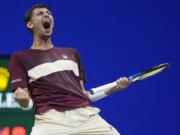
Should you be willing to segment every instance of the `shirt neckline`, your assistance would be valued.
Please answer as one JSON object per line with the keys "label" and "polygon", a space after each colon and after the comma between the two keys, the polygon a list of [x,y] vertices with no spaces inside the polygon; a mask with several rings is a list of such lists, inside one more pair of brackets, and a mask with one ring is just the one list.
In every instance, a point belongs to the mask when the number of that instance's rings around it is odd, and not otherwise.
{"label": "shirt neckline", "polygon": [[45,52],[50,51],[55,49],[55,47],[51,47],[51,48],[45,50],[39,49],[34,49],[30,48],[29,50],[31,51],[38,52]]}

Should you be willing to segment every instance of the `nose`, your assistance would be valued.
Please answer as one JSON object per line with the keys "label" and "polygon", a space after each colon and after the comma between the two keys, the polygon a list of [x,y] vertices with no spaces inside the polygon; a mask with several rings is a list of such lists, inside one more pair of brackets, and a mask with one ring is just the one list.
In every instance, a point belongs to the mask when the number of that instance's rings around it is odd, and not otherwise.
{"label": "nose", "polygon": [[45,13],[44,16],[45,18],[49,17],[49,14]]}
{"label": "nose", "polygon": [[45,18],[49,17],[49,14],[45,12],[44,11],[44,16]]}

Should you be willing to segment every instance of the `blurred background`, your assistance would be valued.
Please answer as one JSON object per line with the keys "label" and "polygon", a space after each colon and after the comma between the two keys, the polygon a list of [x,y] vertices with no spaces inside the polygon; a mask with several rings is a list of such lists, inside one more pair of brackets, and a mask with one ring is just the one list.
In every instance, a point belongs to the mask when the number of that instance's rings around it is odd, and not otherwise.
{"label": "blurred background", "polygon": [[177,61],[180,60],[180,42],[179,38],[180,34],[180,2],[177,0],[120,0],[61,0],[57,1],[39,0],[33,0],[29,1],[23,0],[0,0],[0,11],[1,15],[0,24],[0,91],[0,135],[29,135],[33,122],[33,110],[29,111],[22,111],[19,107],[17,103],[13,100],[9,80],[9,74],[7,69],[9,58],[14,51],[25,50],[30,48],[32,44],[32,37],[25,27],[23,21],[24,15],[28,8],[37,3],[44,3],[51,8],[55,21],[54,31],[52,40],[55,46],[60,47],[68,47],[77,48],[80,53],[86,73],[88,81],[85,85],[86,90],[100,85],[111,82],[122,76],[127,76],[161,63],[169,62],[171,66],[168,70],[156,76],[150,78],[139,83],[133,84],[126,90],[119,92],[93,104],[101,109],[101,116],[115,127],[123,135],[180,135],[180,85],[179,87],[180,63]]}

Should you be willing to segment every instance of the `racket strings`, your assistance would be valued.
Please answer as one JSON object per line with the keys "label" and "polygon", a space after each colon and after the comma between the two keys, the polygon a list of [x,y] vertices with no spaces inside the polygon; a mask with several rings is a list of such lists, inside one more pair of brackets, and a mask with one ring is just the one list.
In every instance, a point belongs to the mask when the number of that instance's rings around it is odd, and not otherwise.
{"label": "racket strings", "polygon": [[141,77],[142,79],[145,78],[155,75],[160,72],[164,70],[164,68],[160,68],[160,69],[153,70],[142,75]]}
{"label": "racket strings", "polygon": [[147,70],[142,73],[139,73],[133,76],[132,75],[130,79],[132,82],[136,82],[144,79],[155,75],[161,72],[166,69],[169,65],[170,64],[164,64],[162,65],[161,65],[157,67],[152,68],[151,70]]}

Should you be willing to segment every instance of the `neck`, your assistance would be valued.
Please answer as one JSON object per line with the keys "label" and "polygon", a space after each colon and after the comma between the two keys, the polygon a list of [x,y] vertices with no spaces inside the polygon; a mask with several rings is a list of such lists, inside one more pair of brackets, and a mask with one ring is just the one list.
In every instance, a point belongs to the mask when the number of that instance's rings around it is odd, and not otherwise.
{"label": "neck", "polygon": [[51,41],[51,38],[50,37],[46,39],[43,39],[39,37],[35,37],[34,35],[34,39],[33,44],[31,48],[34,49],[38,49],[45,50],[49,49],[53,47],[53,45]]}

